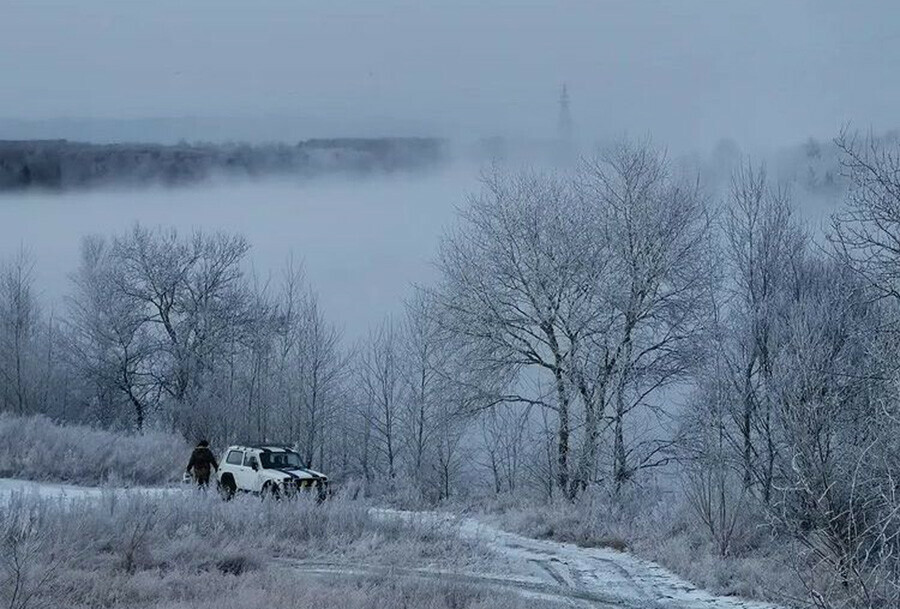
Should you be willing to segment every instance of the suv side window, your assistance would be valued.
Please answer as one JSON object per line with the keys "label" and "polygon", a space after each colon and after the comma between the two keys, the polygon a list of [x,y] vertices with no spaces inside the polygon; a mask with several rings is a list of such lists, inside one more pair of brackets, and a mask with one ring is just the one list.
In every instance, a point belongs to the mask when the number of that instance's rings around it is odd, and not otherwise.
{"label": "suv side window", "polygon": [[248,452],[245,455],[243,466],[248,468],[252,467],[255,462],[258,470],[259,466],[259,461],[256,455]]}
{"label": "suv side window", "polygon": [[244,456],[242,451],[233,450],[229,452],[225,462],[232,465],[241,465]]}

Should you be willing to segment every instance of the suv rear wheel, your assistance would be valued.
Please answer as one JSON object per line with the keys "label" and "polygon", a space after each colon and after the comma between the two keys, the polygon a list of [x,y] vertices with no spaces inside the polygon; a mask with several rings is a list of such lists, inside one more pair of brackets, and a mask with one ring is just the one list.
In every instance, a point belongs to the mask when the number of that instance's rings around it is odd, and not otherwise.
{"label": "suv rear wheel", "polygon": [[219,491],[225,500],[229,500],[233,498],[236,492],[236,484],[232,475],[227,473],[223,475],[219,485]]}

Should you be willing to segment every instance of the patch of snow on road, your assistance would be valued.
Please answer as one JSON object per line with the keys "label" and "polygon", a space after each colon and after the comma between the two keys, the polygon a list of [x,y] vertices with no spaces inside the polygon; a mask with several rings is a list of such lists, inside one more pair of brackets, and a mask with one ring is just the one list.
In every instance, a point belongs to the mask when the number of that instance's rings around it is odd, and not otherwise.
{"label": "patch of snow on road", "polygon": [[657,564],[623,552],[605,548],[585,548],[572,544],[548,540],[538,540],[507,532],[472,518],[455,518],[446,514],[379,510],[379,514],[386,518],[423,519],[456,527],[463,538],[475,540],[485,544],[498,558],[497,568],[513,581],[524,583],[538,582],[562,592],[561,596],[579,597],[624,608],[645,609],[780,609],[777,605],[734,597],[720,597],[698,588]]}

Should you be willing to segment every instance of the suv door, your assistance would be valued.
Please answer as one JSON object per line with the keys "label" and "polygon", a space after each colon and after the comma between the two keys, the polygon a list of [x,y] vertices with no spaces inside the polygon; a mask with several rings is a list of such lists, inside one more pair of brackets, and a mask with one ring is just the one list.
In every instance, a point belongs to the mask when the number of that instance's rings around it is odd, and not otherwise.
{"label": "suv door", "polygon": [[222,474],[226,472],[231,474],[235,482],[237,489],[243,490],[241,477],[244,454],[243,450],[231,449],[227,453],[221,465],[221,471],[218,472],[220,479]]}
{"label": "suv door", "polygon": [[[243,490],[254,492],[260,492],[262,486],[260,474],[259,476],[260,465],[258,456],[253,452],[245,452],[243,464],[241,467],[238,482],[238,486]],[[251,465],[256,464],[256,469]]]}

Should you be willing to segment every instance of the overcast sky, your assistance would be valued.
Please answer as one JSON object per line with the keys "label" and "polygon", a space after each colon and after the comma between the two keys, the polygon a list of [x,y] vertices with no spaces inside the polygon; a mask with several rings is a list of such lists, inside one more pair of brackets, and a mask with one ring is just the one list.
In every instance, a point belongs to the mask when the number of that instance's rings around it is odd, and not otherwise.
{"label": "overcast sky", "polygon": [[721,137],[733,137],[745,146],[789,144],[813,134],[828,137],[849,121],[860,127],[895,127],[900,95],[900,1],[641,1],[337,0],[71,0],[0,0],[0,116],[9,118],[207,116],[291,115],[386,126],[403,120],[444,135],[552,134],[556,123],[556,100],[561,82],[569,83],[576,126],[584,139],[624,132],[650,134],[671,146],[708,146]]}

